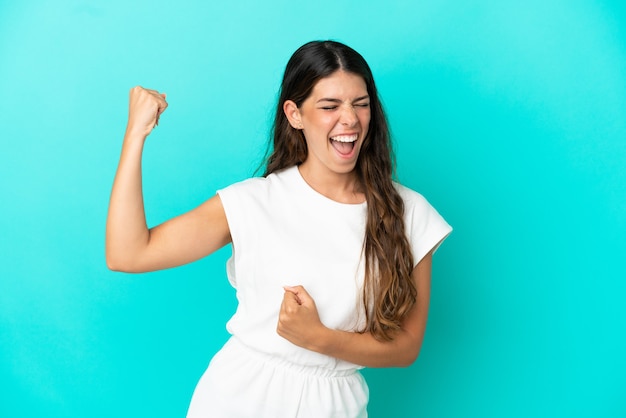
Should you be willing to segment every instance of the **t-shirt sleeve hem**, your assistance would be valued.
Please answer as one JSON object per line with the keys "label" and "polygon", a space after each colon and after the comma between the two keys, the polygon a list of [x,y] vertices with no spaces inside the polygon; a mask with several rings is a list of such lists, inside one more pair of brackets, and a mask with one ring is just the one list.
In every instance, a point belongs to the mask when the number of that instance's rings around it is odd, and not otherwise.
{"label": "t-shirt sleeve hem", "polygon": [[445,239],[449,236],[452,231],[452,227],[445,225],[438,229],[430,232],[427,236],[422,236],[420,239],[420,246],[413,255],[414,259],[414,267],[430,252],[436,252]]}

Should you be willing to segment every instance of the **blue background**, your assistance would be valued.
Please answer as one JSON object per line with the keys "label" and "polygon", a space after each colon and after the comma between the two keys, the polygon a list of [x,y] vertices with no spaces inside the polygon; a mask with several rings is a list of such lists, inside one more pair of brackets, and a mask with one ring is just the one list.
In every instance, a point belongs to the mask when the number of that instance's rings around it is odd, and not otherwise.
{"label": "blue background", "polygon": [[107,271],[104,260],[104,228],[108,198],[124,132],[129,88],[139,84],[167,92],[170,106],[147,144],[144,157],[144,187],[148,221],[152,226],[201,203],[219,188],[252,175],[261,161],[282,71],[291,53],[307,40],[331,38],[345,42],[364,54],[375,73],[396,141],[400,181],[424,194],[456,229],[435,257],[431,314],[421,357],[411,368],[366,370],[371,390],[371,417],[592,417],[626,417],[626,264],[626,9],[622,1],[374,1],[258,2],[158,1],[0,0],[0,417],[183,417],[191,394],[208,361],[228,337],[224,327],[235,306],[234,293],[226,281],[224,265],[229,249],[187,266],[157,273],[129,275]]}

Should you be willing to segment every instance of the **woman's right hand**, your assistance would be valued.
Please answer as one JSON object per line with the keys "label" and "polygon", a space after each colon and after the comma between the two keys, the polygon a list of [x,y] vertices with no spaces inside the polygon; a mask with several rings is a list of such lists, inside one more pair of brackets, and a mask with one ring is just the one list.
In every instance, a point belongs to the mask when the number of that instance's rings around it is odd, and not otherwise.
{"label": "woman's right hand", "polygon": [[160,115],[164,112],[168,105],[165,93],[159,93],[158,91],[136,86],[130,90],[129,105],[129,112],[126,136],[138,136],[144,138],[149,135],[152,130],[158,123]]}

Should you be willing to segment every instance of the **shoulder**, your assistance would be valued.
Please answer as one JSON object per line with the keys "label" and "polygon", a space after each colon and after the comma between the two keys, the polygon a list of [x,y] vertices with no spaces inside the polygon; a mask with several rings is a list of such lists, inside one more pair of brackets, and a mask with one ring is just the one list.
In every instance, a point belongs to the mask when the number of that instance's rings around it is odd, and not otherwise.
{"label": "shoulder", "polygon": [[422,194],[399,183],[394,182],[394,186],[396,190],[400,196],[403,200],[405,205],[405,210],[425,210],[432,206],[430,204],[427,200]]}
{"label": "shoulder", "polygon": [[421,194],[416,191],[395,182],[394,185],[404,202],[404,220],[409,227],[413,227],[422,228],[430,224],[447,229],[449,225],[430,202]]}
{"label": "shoulder", "polygon": [[429,202],[423,195],[407,187],[394,183],[394,185],[403,200],[405,205],[404,212],[404,219],[408,237],[413,251],[414,261],[416,264],[429,252],[437,248],[441,243],[451,232],[452,228],[433,206]]}
{"label": "shoulder", "polygon": [[243,198],[246,196],[254,198],[265,196],[273,190],[279,189],[286,184],[289,184],[293,176],[293,167],[270,174],[266,177],[254,177],[243,180],[230,185],[217,191],[221,198],[231,199],[234,195],[239,198]]}
{"label": "shoulder", "polygon": [[244,191],[249,189],[252,190],[265,187],[268,179],[264,177],[253,177],[251,178],[245,179],[232,184],[228,186],[218,190],[218,194],[229,193],[235,191],[239,192]]}

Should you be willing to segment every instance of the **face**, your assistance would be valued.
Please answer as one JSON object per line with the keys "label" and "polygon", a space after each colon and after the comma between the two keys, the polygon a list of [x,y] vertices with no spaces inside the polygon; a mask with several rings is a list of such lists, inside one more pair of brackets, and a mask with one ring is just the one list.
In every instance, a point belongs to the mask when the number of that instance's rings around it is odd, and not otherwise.
{"label": "face", "polygon": [[309,154],[300,167],[315,175],[342,174],[352,173],[356,164],[362,144],[367,134],[370,121],[370,100],[365,82],[361,76],[339,70],[317,82],[310,95],[299,108],[291,101],[285,102],[284,110],[292,126],[303,131]]}

